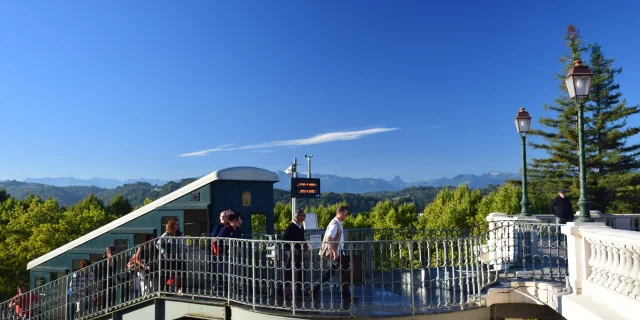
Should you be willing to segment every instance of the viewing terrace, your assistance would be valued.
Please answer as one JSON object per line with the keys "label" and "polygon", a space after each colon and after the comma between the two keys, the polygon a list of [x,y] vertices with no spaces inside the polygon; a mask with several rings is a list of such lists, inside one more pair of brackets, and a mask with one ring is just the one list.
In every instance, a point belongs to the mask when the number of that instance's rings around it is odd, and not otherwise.
{"label": "viewing terrace", "polygon": [[[18,301],[7,301],[0,304],[0,319],[14,319],[18,316],[28,319],[171,319],[206,318],[210,319],[287,318],[384,317],[420,319],[497,319],[504,318],[629,319],[640,312],[640,233],[636,232],[640,215],[592,215],[598,222],[561,225],[547,222],[550,217],[542,216],[526,219],[494,212],[486,218],[488,223],[472,230],[346,229],[341,268],[328,282],[320,283],[321,275],[327,268],[318,255],[320,243],[311,241],[316,231],[307,233],[309,241],[302,243],[285,242],[272,235],[255,235],[242,240],[217,239],[220,250],[216,256],[211,251],[213,238],[203,237],[158,238],[118,254],[25,293]],[[288,248],[303,245],[299,260],[285,263]],[[143,253],[145,263],[130,264],[131,257],[139,250]],[[322,285],[322,289],[313,294],[314,285]],[[77,281],[84,274],[88,275],[87,281]]]}

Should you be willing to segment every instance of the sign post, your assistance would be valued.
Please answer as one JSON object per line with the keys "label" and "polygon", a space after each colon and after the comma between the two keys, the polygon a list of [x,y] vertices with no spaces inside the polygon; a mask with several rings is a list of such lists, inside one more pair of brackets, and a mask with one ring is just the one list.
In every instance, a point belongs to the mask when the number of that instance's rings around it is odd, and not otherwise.
{"label": "sign post", "polygon": [[[291,198],[292,204],[292,210],[291,215],[292,213],[291,219],[294,220],[296,216],[297,206],[297,201],[296,197],[292,196]],[[291,167],[292,176],[292,180],[297,178],[297,158],[293,158],[293,163]]]}
{"label": "sign post", "polygon": [[[311,171],[311,157],[312,159],[313,155],[306,155],[305,153],[305,158],[307,158],[308,162],[308,167],[307,176],[308,178],[312,178]],[[312,211],[312,200],[310,199],[307,200],[308,208],[308,212],[306,213],[311,213]]]}

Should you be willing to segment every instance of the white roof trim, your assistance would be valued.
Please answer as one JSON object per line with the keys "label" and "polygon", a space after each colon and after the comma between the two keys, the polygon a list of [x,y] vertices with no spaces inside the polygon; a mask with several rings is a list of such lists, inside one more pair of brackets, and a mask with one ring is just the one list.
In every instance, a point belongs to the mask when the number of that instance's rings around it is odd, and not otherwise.
{"label": "white roof trim", "polygon": [[216,171],[205,176],[183,187],[148,204],[85,235],[43,255],[29,262],[27,266],[27,270],[31,269],[39,265],[84,243],[108,232],[158,208],[217,180],[244,181],[254,181],[279,182],[278,174],[264,169],[252,167],[233,167]]}

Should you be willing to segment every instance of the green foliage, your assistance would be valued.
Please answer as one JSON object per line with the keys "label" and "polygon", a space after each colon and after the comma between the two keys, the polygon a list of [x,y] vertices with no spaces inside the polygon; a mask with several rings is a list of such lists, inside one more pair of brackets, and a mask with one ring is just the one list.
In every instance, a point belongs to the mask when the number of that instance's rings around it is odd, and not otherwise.
{"label": "green foliage", "polygon": [[121,195],[119,194],[112,199],[110,205],[106,208],[106,212],[110,215],[112,215],[118,218],[127,214],[133,211],[133,207],[129,201]]}
{"label": "green foliage", "polygon": [[266,227],[266,215],[260,214],[255,214],[251,216],[252,235],[253,234],[265,234],[267,230]]}
{"label": "green foliage", "polygon": [[10,196],[10,194],[4,188],[0,188],[0,203],[6,201]]}
{"label": "green foliage", "polygon": [[31,195],[22,200],[9,197],[0,203],[0,258],[0,300],[6,300],[15,293],[15,287],[20,283],[28,283],[28,272],[25,267],[28,262],[87,233],[100,227],[116,218],[115,216],[108,213],[102,201],[94,195],[90,195],[73,206],[68,208],[61,207],[55,199],[48,199],[44,201],[39,197]]}
{"label": "green foliage", "polygon": [[387,200],[386,201],[380,202],[373,209],[370,214],[370,219],[372,222],[372,227],[378,229],[409,229],[414,228],[418,217],[416,207],[413,203],[404,203],[399,205],[398,203]]}
{"label": "green foliage", "polygon": [[366,212],[362,213],[360,213],[354,216],[352,215],[348,216],[346,220],[343,223],[344,228],[372,228],[373,226],[373,222],[370,217],[370,213]]}
{"label": "green foliage", "polygon": [[329,205],[320,205],[313,208],[313,213],[317,214],[318,220],[318,229],[322,229],[326,228],[328,224],[336,215],[337,210],[339,206],[345,206],[349,209],[348,205],[344,202],[340,202],[342,203],[337,203]]}
{"label": "green foliage", "polygon": [[274,231],[277,233],[283,233],[289,224],[292,220],[292,210],[290,202],[289,204],[279,202],[275,204],[274,211]]}
{"label": "green foliage", "polygon": [[520,203],[522,195],[521,189],[515,186],[508,184],[506,184],[495,191],[488,194],[483,197],[478,206],[478,210],[475,219],[475,225],[479,226],[486,223],[486,216],[491,213],[496,212],[501,212],[509,214],[518,214],[521,210],[521,205]]}
{"label": "green foliage", "polygon": [[420,228],[433,229],[469,229],[475,225],[475,218],[482,196],[479,190],[472,190],[465,184],[458,187],[454,190],[448,188],[440,191],[432,203],[427,205],[422,216],[418,220],[417,226]]}

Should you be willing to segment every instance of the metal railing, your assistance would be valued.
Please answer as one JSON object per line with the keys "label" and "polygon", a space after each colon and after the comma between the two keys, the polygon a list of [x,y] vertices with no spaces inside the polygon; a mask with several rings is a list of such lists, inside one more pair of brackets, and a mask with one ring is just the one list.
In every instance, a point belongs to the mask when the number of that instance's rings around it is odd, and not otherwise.
{"label": "metal railing", "polygon": [[[482,306],[487,287],[503,279],[524,277],[535,280],[562,280],[566,273],[566,245],[560,234],[558,225],[506,221],[494,222],[485,233],[464,232],[345,230],[346,239],[343,244],[327,243],[341,248],[337,260],[323,259],[319,254],[323,244],[308,241],[296,242],[277,240],[263,236],[258,239],[239,239],[200,237],[162,237],[117,254],[12,299],[22,303],[19,308],[7,301],[0,304],[0,319],[10,319],[20,312],[27,319],[78,319],[89,318],[124,308],[138,301],[161,295],[170,295],[205,298],[246,305],[257,311],[266,309],[279,310],[290,314],[311,313],[356,316],[379,314],[409,314],[458,310]],[[392,236],[410,239],[387,239]]]}

